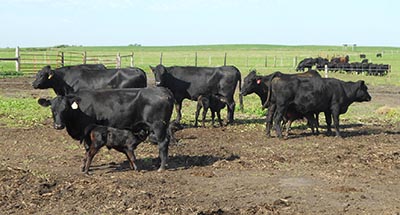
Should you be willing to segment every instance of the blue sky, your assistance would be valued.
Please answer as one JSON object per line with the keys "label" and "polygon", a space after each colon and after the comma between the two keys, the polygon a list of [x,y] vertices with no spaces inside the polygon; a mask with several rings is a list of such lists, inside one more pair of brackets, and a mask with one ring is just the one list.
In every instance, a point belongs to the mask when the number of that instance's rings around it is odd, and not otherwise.
{"label": "blue sky", "polygon": [[53,46],[62,44],[92,46],[107,45],[105,46],[124,45],[138,43],[146,46],[167,45],[239,44],[272,44],[295,45],[340,45],[344,43],[356,44],[360,46],[395,46],[400,47],[400,1],[396,0],[367,1],[355,0],[337,0],[331,1],[309,0],[186,0],[59,0],[0,0],[0,20],[2,20],[0,38],[0,47],[32,47]]}

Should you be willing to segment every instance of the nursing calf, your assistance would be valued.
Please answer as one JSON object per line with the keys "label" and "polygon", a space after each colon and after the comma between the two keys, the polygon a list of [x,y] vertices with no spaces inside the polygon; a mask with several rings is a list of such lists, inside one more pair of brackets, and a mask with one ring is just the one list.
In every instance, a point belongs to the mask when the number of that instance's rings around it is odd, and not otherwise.
{"label": "nursing calf", "polygon": [[64,96],[58,96],[51,100],[43,99],[39,99],[38,103],[43,106],[51,106],[54,123],[54,128],[60,130],[65,128],[70,136],[75,139],[82,141],[86,137],[85,130],[90,125],[94,124],[129,130],[134,133],[138,133],[145,131],[150,141],[158,144],[159,152],[161,163],[159,170],[164,170],[165,168],[168,156],[168,148],[171,136],[169,124],[173,108],[173,96],[168,89],[156,87],[158,88],[144,88],[93,90],[81,90],[78,92]]}

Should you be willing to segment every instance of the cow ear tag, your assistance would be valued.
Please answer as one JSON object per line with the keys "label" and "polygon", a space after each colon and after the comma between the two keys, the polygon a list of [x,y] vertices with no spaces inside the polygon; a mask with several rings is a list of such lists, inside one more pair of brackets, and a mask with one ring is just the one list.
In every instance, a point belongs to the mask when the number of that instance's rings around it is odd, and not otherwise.
{"label": "cow ear tag", "polygon": [[48,79],[51,79],[53,76],[53,74],[49,74]]}
{"label": "cow ear tag", "polygon": [[261,81],[261,79],[259,79],[255,82],[259,85],[260,85]]}
{"label": "cow ear tag", "polygon": [[77,102],[74,101],[71,105],[71,108],[75,110],[78,109],[78,105]]}

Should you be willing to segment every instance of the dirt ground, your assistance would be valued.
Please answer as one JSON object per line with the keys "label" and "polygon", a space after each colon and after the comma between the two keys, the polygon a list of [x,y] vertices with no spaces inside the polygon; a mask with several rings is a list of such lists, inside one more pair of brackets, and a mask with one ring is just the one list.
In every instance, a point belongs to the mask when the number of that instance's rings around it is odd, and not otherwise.
{"label": "dirt ground", "polygon": [[[365,122],[354,125],[342,120],[344,139],[323,135],[311,136],[309,131],[300,126],[294,128],[290,139],[265,138],[264,119],[253,120],[241,119],[239,114],[237,124],[221,128],[194,128],[186,128],[177,132],[178,143],[170,145],[168,166],[168,170],[160,173],[156,171],[158,166],[158,151],[156,146],[146,142],[142,143],[136,151],[140,172],[131,171],[124,155],[112,150],[102,149],[92,162],[91,175],[87,176],[80,171],[84,154],[84,147],[68,136],[65,130],[59,131],[52,128],[52,120],[48,119],[41,125],[29,128],[14,128],[0,127],[0,210],[2,214],[208,214],[400,214],[400,124],[388,124],[383,121]],[[33,97],[48,96],[50,91],[44,90],[33,90],[30,85],[32,78],[18,78],[16,79],[0,79],[0,95],[5,96]],[[400,89],[395,87],[369,87],[373,99],[372,103],[376,103],[396,106],[400,105]]]}

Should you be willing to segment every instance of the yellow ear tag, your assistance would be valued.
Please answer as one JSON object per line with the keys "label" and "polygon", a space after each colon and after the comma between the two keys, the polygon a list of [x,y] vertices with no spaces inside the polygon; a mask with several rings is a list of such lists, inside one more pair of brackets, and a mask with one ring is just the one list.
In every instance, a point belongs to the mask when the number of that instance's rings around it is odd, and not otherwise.
{"label": "yellow ear tag", "polygon": [[75,102],[73,102],[71,106],[71,108],[75,110],[78,109],[78,104]]}
{"label": "yellow ear tag", "polygon": [[51,73],[48,77],[48,79],[51,79],[53,76]]}

